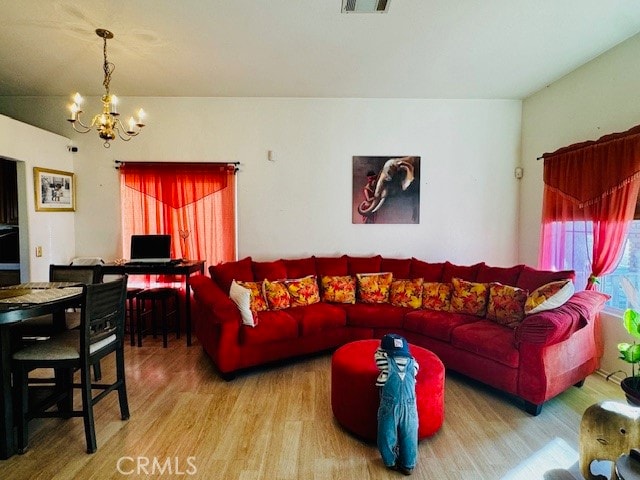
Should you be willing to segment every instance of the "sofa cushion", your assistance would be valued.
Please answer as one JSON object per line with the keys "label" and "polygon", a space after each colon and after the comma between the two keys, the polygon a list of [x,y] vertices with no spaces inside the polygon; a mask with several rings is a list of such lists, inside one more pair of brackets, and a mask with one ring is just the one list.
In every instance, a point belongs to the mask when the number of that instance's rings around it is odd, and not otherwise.
{"label": "sofa cushion", "polygon": [[486,311],[488,296],[488,288],[487,284],[466,281],[459,278],[452,278],[452,284],[453,288],[452,293],[450,310],[454,312],[474,315],[482,317],[486,315]]}
{"label": "sofa cushion", "polygon": [[554,309],[561,306],[571,298],[575,291],[572,280],[561,280],[559,281],[551,282],[538,288],[529,294],[524,305],[524,312],[528,315]]}
{"label": "sofa cushion", "polygon": [[479,321],[478,317],[472,315],[460,314],[457,313],[423,310],[412,311],[407,313],[404,320],[403,329],[409,332],[417,333],[428,337],[433,338],[447,342],[450,342],[453,329],[461,325]]}
{"label": "sofa cushion", "polygon": [[254,281],[252,266],[252,261],[251,257],[246,257],[244,259],[232,262],[226,262],[213,266],[209,266],[209,272],[211,276],[225,293],[228,293],[230,288],[231,283],[234,279],[242,281]]}
{"label": "sofa cushion", "polygon": [[443,268],[442,281],[445,282],[451,282],[454,277],[457,278],[468,281],[475,281],[479,270],[484,263],[484,262],[468,266],[463,266],[454,264],[448,261],[446,261]]}
{"label": "sofa cushion", "polygon": [[423,282],[423,288],[422,307],[426,309],[441,311],[449,311],[450,307],[452,288],[452,283],[432,282]]}
{"label": "sofa cushion", "polygon": [[516,284],[524,265],[518,265],[511,267],[493,267],[482,264],[479,269],[475,280],[476,282],[485,283],[495,282],[511,286]]}
{"label": "sofa cushion", "polygon": [[355,275],[359,273],[376,272],[380,272],[382,258],[380,254],[375,256],[367,257],[357,257],[347,256],[349,273],[351,275]]}
{"label": "sofa cushion", "polygon": [[410,275],[411,278],[422,278],[426,282],[441,282],[444,267],[444,263],[429,263],[412,257]]}
{"label": "sofa cushion", "polygon": [[286,269],[286,278],[301,278],[310,275],[316,275],[316,268],[315,257],[311,256],[306,258],[296,259],[287,259],[281,260],[284,262]]}
{"label": "sofa cushion", "polygon": [[258,323],[256,327],[252,327],[244,325],[241,326],[241,343],[246,344],[262,344],[271,342],[295,339],[299,337],[299,330],[298,321],[290,315],[287,311],[279,310],[275,311],[270,311],[258,312]]}
{"label": "sofa cushion", "polygon": [[255,326],[257,321],[257,317],[251,309],[251,289],[242,286],[234,280],[230,287],[229,296],[237,306],[240,312],[243,324],[251,326]]}
{"label": "sofa cushion", "polygon": [[340,303],[355,303],[356,295],[356,282],[355,277],[347,275],[345,276],[325,276],[321,277],[321,297],[323,302]]}
{"label": "sofa cushion", "polygon": [[392,273],[394,278],[401,279],[423,277],[411,277],[411,266],[412,260],[408,258],[406,259],[382,258],[380,267],[380,271],[388,272]]}
{"label": "sofa cushion", "polygon": [[348,275],[348,265],[347,256],[345,255],[339,257],[315,257],[316,271],[318,276],[335,276],[342,275],[340,276]]}
{"label": "sofa cushion", "polygon": [[516,328],[524,317],[524,308],[527,297],[527,292],[519,288],[501,284],[496,282],[489,283],[489,297],[487,311],[487,319],[491,320],[511,328]]}
{"label": "sofa cushion", "polygon": [[297,279],[291,279],[285,280],[285,284],[288,290],[290,297],[290,301],[291,307],[295,307],[309,305],[320,302],[320,296],[316,276],[314,275],[310,275],[305,277]]}
{"label": "sofa cushion", "polygon": [[390,288],[389,301],[392,305],[416,309],[421,308],[422,302],[423,278],[416,278],[414,279],[403,279],[393,280]]}
{"label": "sofa cushion", "polygon": [[514,338],[514,330],[510,328],[489,320],[479,320],[479,321],[459,326],[453,329],[451,340],[452,346],[462,349],[514,368],[519,367],[519,350],[516,348]]}
{"label": "sofa cushion", "polygon": [[530,292],[532,292],[541,286],[554,281],[570,279],[575,280],[575,273],[573,270],[561,271],[549,271],[537,270],[525,265],[522,270],[515,285]]}
{"label": "sofa cushion", "polygon": [[298,321],[301,336],[308,336],[320,333],[327,330],[343,327],[346,325],[346,313],[344,309],[337,306],[325,303],[315,303],[315,304],[293,308],[286,311]]}
{"label": "sofa cushion", "polygon": [[283,260],[275,260],[277,261],[265,262],[252,262],[252,267],[254,275],[254,280],[261,281],[265,279],[272,280],[279,280],[287,278],[287,270]]}
{"label": "sofa cushion", "polygon": [[344,304],[339,307],[346,311],[348,325],[362,327],[392,329],[401,329],[406,313],[413,310],[407,308],[394,306],[388,303],[384,303],[370,304],[358,302],[354,304]]}
{"label": "sofa cushion", "polygon": [[356,274],[357,288],[357,300],[364,303],[384,303],[388,302],[391,283],[393,278],[391,272],[387,272],[383,273],[360,273]]}
{"label": "sofa cushion", "polygon": [[276,281],[272,282],[265,279],[264,284],[264,294],[270,310],[279,310],[289,308],[291,303],[288,289],[284,281]]}

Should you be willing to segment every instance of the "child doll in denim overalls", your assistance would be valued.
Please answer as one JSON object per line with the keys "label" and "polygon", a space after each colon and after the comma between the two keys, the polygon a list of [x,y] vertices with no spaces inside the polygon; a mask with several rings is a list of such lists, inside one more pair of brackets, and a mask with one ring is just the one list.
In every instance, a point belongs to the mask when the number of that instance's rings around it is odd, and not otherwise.
{"label": "child doll in denim overalls", "polygon": [[410,475],[416,464],[417,456],[418,430],[418,420],[415,391],[415,379],[419,366],[415,359],[410,355],[406,339],[396,334],[388,334],[382,338],[380,347],[375,351],[375,361],[380,372],[375,385],[382,387],[380,393],[380,405],[378,411],[378,423],[377,444],[386,468],[394,469],[406,475]]}

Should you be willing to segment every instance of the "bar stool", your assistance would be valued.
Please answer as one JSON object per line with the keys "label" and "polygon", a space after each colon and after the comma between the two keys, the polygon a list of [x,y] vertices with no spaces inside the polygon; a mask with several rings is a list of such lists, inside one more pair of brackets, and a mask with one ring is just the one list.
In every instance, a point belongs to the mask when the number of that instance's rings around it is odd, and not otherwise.
{"label": "bar stool", "polygon": [[[152,334],[155,339],[156,336],[156,320],[159,316],[161,323],[163,342],[163,347],[167,349],[168,343],[169,317],[173,316],[175,326],[176,338],[180,338],[179,290],[169,287],[158,287],[146,289],[137,294],[137,316],[136,320],[137,326],[137,346],[142,347],[142,335],[146,329],[142,327],[146,322],[146,317],[151,315],[151,322]],[[146,309],[146,302],[151,302],[151,309]],[[168,305],[171,300],[172,305],[170,310]]]}
{"label": "bar stool", "polygon": [[130,336],[130,345],[134,347],[135,343],[136,315],[137,309],[137,296],[145,289],[137,287],[128,287],[126,297],[128,322],[125,324],[129,326],[127,329]]}

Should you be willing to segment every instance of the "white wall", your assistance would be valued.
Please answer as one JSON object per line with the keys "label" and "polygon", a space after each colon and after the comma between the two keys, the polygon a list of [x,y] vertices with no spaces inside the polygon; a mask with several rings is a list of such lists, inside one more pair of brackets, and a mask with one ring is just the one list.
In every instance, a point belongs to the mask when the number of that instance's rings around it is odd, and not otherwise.
{"label": "white wall", "polygon": [[[543,163],[535,159],[542,154],[570,144],[587,140],[594,140],[608,133],[624,131],[640,123],[640,96],[638,92],[638,79],[640,75],[640,35],[637,35],[527,99],[523,103],[522,134],[522,163],[525,173],[520,194],[520,261],[536,265],[538,255],[543,183],[542,178]],[[603,320],[605,347],[605,355],[601,369],[607,373],[624,367],[617,357],[616,343],[629,340],[616,316],[604,315]]]}
{"label": "white wall", "polygon": [[[33,166],[73,172],[73,159],[67,149],[70,140],[60,136],[0,115],[0,157],[18,161],[18,181],[21,258],[21,281],[47,281],[49,274],[49,264],[54,263],[68,263],[75,254],[75,225],[73,212],[35,212]],[[36,246],[41,246],[43,250],[43,257],[35,257]]]}
{"label": "white wall", "polygon": [[[239,258],[249,254],[257,259],[291,258],[311,254],[379,254],[402,257],[414,256],[427,260],[449,260],[461,263],[484,261],[496,265],[513,265],[517,260],[517,219],[518,183],[512,172],[519,161],[521,102],[515,101],[235,98],[120,98],[121,113],[143,105],[149,116],[144,133],[127,143],[116,140],[110,149],[103,148],[97,134],[76,135],[64,120],[67,99],[57,98],[0,98],[0,111],[29,117],[29,122],[70,136],[79,149],[73,158],[78,179],[78,203],[76,221],[77,254],[113,259],[121,256],[118,176],[113,160],[152,161],[241,161],[238,177]],[[373,225],[351,224],[352,155],[421,155],[421,219],[419,225]],[[83,109],[90,113],[98,108],[98,98],[87,98]],[[267,150],[274,151],[276,162],[267,161]]]}

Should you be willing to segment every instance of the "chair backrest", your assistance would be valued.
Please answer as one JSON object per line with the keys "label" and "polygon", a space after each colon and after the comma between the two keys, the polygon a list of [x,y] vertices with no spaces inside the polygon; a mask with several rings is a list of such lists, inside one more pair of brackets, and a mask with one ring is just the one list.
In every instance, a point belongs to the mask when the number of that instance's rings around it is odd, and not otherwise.
{"label": "chair backrest", "polygon": [[102,267],[99,265],[86,266],[66,265],[57,265],[51,264],[49,271],[49,280],[52,282],[77,282],[83,284],[89,284],[100,283],[102,280]]}
{"label": "chair backrest", "polygon": [[127,286],[127,275],[123,275],[120,279],[104,283],[88,284],[83,287],[83,299],[81,311],[81,352],[88,356],[91,346],[101,342],[111,346],[108,351],[114,350],[116,346],[123,344]]}

